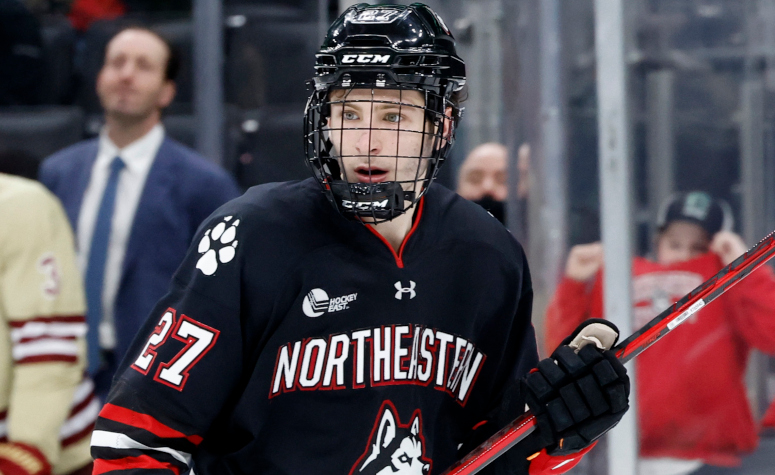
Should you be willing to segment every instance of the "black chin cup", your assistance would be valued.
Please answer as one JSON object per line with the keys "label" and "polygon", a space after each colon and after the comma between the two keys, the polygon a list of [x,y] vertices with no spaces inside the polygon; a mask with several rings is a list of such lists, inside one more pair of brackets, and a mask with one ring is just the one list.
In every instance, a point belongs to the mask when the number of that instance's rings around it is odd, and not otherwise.
{"label": "black chin cup", "polygon": [[415,193],[405,191],[398,182],[372,183],[349,183],[342,180],[332,180],[331,185],[331,191],[335,199],[335,203],[339,210],[347,217],[373,218],[377,220],[390,220],[404,213],[405,209],[405,201],[412,203],[415,197]]}

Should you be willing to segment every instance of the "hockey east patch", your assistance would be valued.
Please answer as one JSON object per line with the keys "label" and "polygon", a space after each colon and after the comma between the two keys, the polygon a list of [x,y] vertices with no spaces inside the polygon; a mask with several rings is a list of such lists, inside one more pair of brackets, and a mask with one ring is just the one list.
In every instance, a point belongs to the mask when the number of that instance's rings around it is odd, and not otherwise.
{"label": "hockey east patch", "polygon": [[308,293],[303,300],[302,305],[302,309],[305,315],[311,318],[319,317],[327,312],[330,313],[337,312],[348,309],[350,304],[357,299],[357,293],[349,294],[331,298],[325,290],[319,288],[315,288]]}
{"label": "hockey east patch", "polygon": [[283,393],[298,391],[357,389],[393,385],[410,385],[431,386],[447,393],[464,407],[487,356],[465,338],[427,327],[407,324],[356,330],[350,333],[332,334],[327,337],[309,338],[285,344],[278,349],[269,397],[273,398]]}

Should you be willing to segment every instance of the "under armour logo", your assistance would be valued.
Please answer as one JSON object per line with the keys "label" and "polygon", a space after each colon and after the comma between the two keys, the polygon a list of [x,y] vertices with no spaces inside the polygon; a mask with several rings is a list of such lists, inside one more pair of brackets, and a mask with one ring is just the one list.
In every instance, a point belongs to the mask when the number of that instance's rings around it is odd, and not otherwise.
{"label": "under armour logo", "polygon": [[410,280],[410,284],[409,287],[403,287],[400,281],[396,282],[394,285],[397,290],[395,295],[395,299],[402,300],[403,294],[408,293],[410,299],[416,298],[416,291],[414,290],[416,286],[415,282]]}

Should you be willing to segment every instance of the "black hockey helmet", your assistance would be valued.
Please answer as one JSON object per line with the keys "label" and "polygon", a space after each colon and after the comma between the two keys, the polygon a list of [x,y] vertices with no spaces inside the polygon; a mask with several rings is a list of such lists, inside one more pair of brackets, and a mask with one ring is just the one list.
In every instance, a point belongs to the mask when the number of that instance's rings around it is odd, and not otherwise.
{"label": "black hockey helmet", "polygon": [[[308,84],[313,89],[305,111],[305,150],[307,162],[330,200],[346,217],[368,218],[371,223],[393,219],[418,202],[436,176],[454,141],[454,132],[462,111],[459,104],[465,84],[465,64],[457,55],[453,36],[441,18],[426,5],[414,3],[410,5],[378,5],[358,4],[347,9],[331,26],[316,57],[315,76]],[[344,155],[342,143],[336,143],[335,136],[341,141],[345,132],[359,129],[345,127],[344,120],[337,124],[331,123],[332,107],[343,108],[346,103],[368,102],[373,112],[373,103],[397,103],[389,101],[348,101],[348,94],[355,89],[368,89],[373,92],[382,89],[399,90],[399,99],[405,90],[422,93],[425,121],[421,130],[407,130],[399,123],[391,130],[397,134],[422,134],[422,146],[419,154],[410,157],[399,154],[399,146],[390,156],[396,159],[417,159],[417,172],[412,180],[372,182],[357,182],[356,177],[348,177],[342,161],[347,159],[371,160],[372,155]],[[389,130],[369,125],[368,130]],[[414,107],[398,99],[401,107]],[[340,91],[334,99],[330,93],[335,90]],[[442,132],[446,125],[448,132],[444,137]]]}

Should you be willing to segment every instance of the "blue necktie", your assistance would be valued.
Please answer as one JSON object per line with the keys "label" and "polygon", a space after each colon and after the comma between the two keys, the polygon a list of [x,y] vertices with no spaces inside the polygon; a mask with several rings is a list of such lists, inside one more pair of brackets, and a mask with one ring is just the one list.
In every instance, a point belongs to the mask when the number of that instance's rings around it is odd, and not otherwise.
{"label": "blue necktie", "polygon": [[99,338],[99,328],[102,317],[102,296],[109,241],[114,210],[117,187],[121,170],[124,168],[124,163],[119,156],[111,162],[109,175],[95,223],[89,254],[86,272],[87,317],[88,329],[88,373],[93,376],[100,369],[101,357]]}

